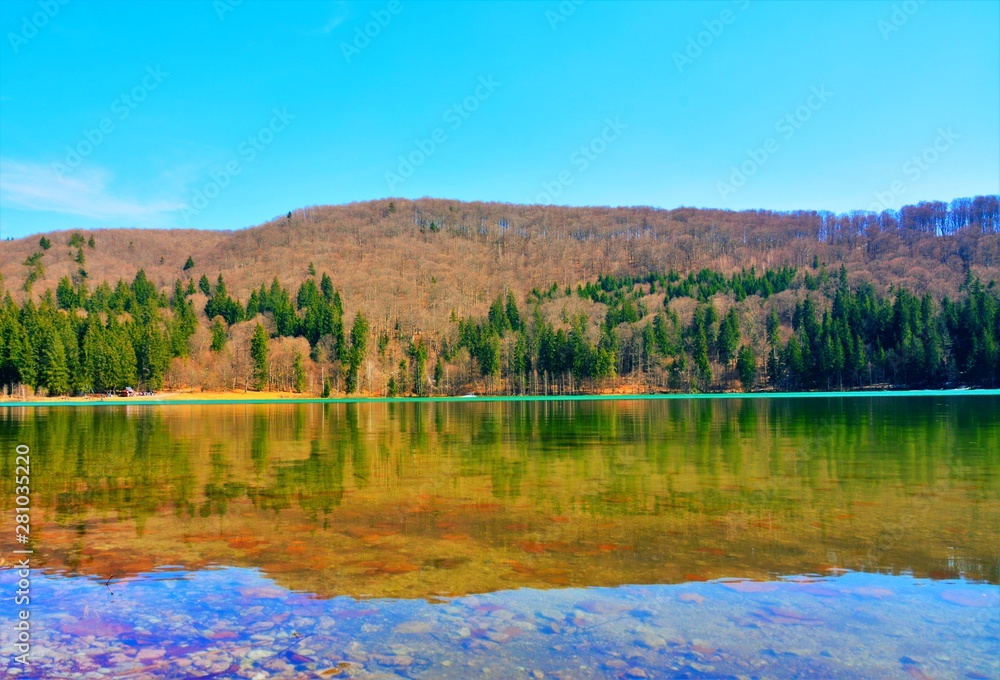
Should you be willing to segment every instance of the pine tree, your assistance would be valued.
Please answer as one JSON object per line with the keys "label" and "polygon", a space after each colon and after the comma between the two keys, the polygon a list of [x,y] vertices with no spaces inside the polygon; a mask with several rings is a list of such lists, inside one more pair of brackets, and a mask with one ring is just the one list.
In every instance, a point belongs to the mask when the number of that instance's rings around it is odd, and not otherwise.
{"label": "pine tree", "polygon": [[422,340],[418,340],[417,343],[411,343],[408,353],[411,359],[411,363],[413,371],[413,378],[414,392],[419,396],[424,395],[424,388],[426,373],[427,350]]}
{"label": "pine tree", "polygon": [[350,333],[351,344],[348,354],[348,369],[346,379],[346,392],[353,393],[358,387],[358,371],[365,354],[369,330],[368,324],[362,313],[357,311]]}
{"label": "pine tree", "polygon": [[183,272],[193,268],[195,265],[195,263],[192,256],[188,256],[188,257],[183,267]]}
{"label": "pine tree", "polygon": [[295,390],[300,393],[305,392],[306,386],[306,373],[303,364],[303,358],[301,353],[296,352],[293,363],[294,385]]}
{"label": "pine tree", "polygon": [[521,318],[514,295],[512,291],[508,291],[506,305],[506,314],[509,326],[513,331],[517,331],[522,328],[522,323]]}
{"label": "pine tree", "polygon": [[436,360],[433,377],[435,387],[439,389],[441,388],[444,375],[444,369],[442,360],[440,354]]}
{"label": "pine tree", "polygon": [[211,289],[209,280],[205,274],[202,274],[199,280],[198,285],[199,289],[204,295],[209,296],[211,295]]}
{"label": "pine tree", "polygon": [[70,386],[70,377],[66,354],[62,339],[54,328],[50,326],[45,329],[43,338],[41,342],[41,347],[39,384],[45,387],[50,395],[62,395],[68,393]]}
{"label": "pine tree", "polygon": [[501,295],[494,300],[489,309],[488,315],[490,326],[496,334],[502,336],[505,331],[509,328],[509,322],[503,296]]}
{"label": "pine tree", "polygon": [[155,313],[151,313],[142,319],[136,331],[136,338],[134,344],[136,360],[136,371],[137,381],[143,384],[146,388],[157,389],[162,388],[164,376],[171,357],[169,341],[160,328]]}
{"label": "pine tree", "polygon": [[261,391],[266,389],[268,382],[268,334],[263,325],[258,323],[251,340],[251,346],[250,351],[253,364],[253,375],[256,388]]}
{"label": "pine tree", "polygon": [[744,391],[749,391],[753,389],[756,376],[756,362],[753,352],[749,346],[745,345],[738,351],[736,366]]}
{"label": "pine tree", "polygon": [[729,365],[736,357],[736,351],[740,341],[740,332],[738,316],[735,308],[731,308],[720,324],[717,342],[717,349],[720,363],[724,365]]}
{"label": "pine tree", "polygon": [[69,278],[64,276],[60,280],[57,286],[56,293],[56,300],[59,308],[68,310],[77,308],[80,304],[79,297],[77,291],[73,286]]}
{"label": "pine tree", "polygon": [[327,301],[332,301],[334,294],[334,288],[332,280],[325,271],[321,278],[320,289],[323,296]]}
{"label": "pine tree", "polygon": [[713,315],[711,304],[706,307],[700,307],[696,309],[692,325],[692,356],[699,379],[706,385],[711,382],[712,376],[708,350],[707,328]]}
{"label": "pine tree", "polygon": [[766,325],[767,340],[769,344],[773,346],[777,343],[780,326],[780,320],[776,311],[773,308],[768,315]]}
{"label": "pine tree", "polygon": [[128,327],[118,321],[112,314],[103,333],[103,342],[99,356],[101,360],[99,366],[100,371],[98,383],[109,389],[118,390],[137,384],[137,376],[136,357]]}
{"label": "pine tree", "polygon": [[221,352],[225,347],[227,340],[227,332],[225,323],[218,317],[214,319],[210,328],[211,336],[211,342],[210,349],[214,352]]}

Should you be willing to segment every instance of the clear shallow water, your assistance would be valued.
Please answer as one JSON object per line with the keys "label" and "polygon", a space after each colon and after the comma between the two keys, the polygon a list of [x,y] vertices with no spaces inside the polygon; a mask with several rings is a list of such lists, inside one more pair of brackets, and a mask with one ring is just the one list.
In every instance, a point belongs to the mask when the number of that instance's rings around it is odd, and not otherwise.
{"label": "clear shallow water", "polygon": [[[97,580],[44,577],[34,585],[40,601],[60,600],[58,610],[46,607],[37,625],[42,631],[36,641],[37,677],[83,677],[94,671],[117,677],[255,677],[340,677],[517,678],[540,672],[551,678],[654,677],[993,678],[997,674],[999,590],[965,583],[854,573],[828,578],[541,590],[521,589],[428,602],[422,599],[316,598],[284,589],[255,570],[229,568],[195,572],[149,573],[107,586]],[[4,574],[0,585],[9,587],[14,579]]]}
{"label": "clear shallow water", "polygon": [[[1000,397],[699,401],[250,405],[32,409],[0,411],[0,443],[8,453],[20,442],[32,448],[34,663],[30,677],[587,677],[998,677],[1000,650]],[[0,590],[13,595],[12,460],[3,459]],[[0,609],[4,665],[8,664],[14,608]]]}

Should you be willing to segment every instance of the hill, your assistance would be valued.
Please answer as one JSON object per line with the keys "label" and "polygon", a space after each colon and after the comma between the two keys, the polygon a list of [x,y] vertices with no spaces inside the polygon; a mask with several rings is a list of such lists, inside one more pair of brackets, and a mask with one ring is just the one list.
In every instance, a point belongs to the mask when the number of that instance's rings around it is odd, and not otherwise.
{"label": "hill", "polygon": [[[416,329],[430,329],[447,319],[453,309],[460,315],[484,311],[497,292],[511,290],[521,298],[534,287],[578,285],[602,274],[642,276],[651,271],[695,271],[706,268],[729,274],[742,268],[805,267],[817,256],[821,262],[846,264],[850,273],[882,287],[898,284],[937,295],[954,294],[969,269],[984,280],[1000,278],[1000,210],[996,196],[904,207],[900,212],[835,214],[820,212],[729,211],[689,209],[547,207],[425,199],[410,201],[401,199],[301,209],[263,224],[237,231],[153,230],[99,230],[83,234],[95,237],[96,248],[84,252],[91,283],[131,279],[141,267],[156,286],[167,291],[177,278],[224,275],[232,293],[244,299],[251,289],[277,276],[282,285],[297,286],[312,262],[317,270],[329,272],[349,308],[360,303],[377,319],[398,319]],[[38,235],[0,244],[0,271],[9,289],[17,292],[26,277],[25,259],[38,249]],[[76,271],[75,250],[66,245],[69,233],[45,234],[55,246],[44,255],[45,274],[37,282],[36,291],[55,287],[59,279]],[[195,266],[186,272],[182,267],[191,255]]]}
{"label": "hill", "polygon": [[[883,297],[898,289],[937,300],[959,297],[967,282],[1000,280],[1000,209],[997,195],[907,206],[897,212],[836,214],[816,211],[792,212],[633,208],[580,208],[398,199],[299,209],[261,225],[233,232],[180,230],[101,230],[75,233],[59,232],[0,243],[0,273],[14,304],[41,300],[45,290],[83,284],[92,292],[100,283],[133,282],[139,270],[157,292],[168,296],[180,280],[199,319],[186,355],[197,356],[208,342],[209,319],[202,314],[209,296],[194,289],[194,281],[225,279],[225,292],[244,306],[263,283],[295,292],[312,273],[326,274],[339,295],[341,331],[360,310],[382,358],[366,371],[369,391],[385,391],[398,360],[414,362],[411,345],[419,338],[429,347],[428,362],[442,355],[446,369],[462,375],[452,389],[475,383],[477,370],[458,368],[451,351],[473,341],[461,338],[458,320],[483,318],[499,297],[525,309],[533,303],[547,321],[569,332],[578,314],[587,317],[586,333],[596,349],[608,311],[628,298],[639,312],[637,332],[662,308],[675,313],[679,329],[692,323],[698,303],[713,303],[706,331],[713,339],[709,358],[722,367],[714,341],[722,315],[737,302],[745,314],[741,334],[752,339],[759,366],[764,367],[764,312],[777,311],[785,337],[795,330],[797,305],[816,290],[819,315],[832,304],[841,265],[851,286],[865,283]],[[743,303],[754,290],[700,280],[700,287],[665,293],[667,285],[706,269],[727,280],[745,270],[762,274],[795,268],[788,286],[770,302]],[[309,381],[315,391],[329,373],[313,342],[288,347],[288,357],[307,352]],[[174,376],[175,382],[205,385],[212,370],[207,364]],[[226,335],[244,345],[250,341],[241,316],[227,324]],[[282,333],[269,309],[263,313],[272,337],[302,340],[302,333]],[[632,374],[618,353],[616,375]],[[345,342],[334,353],[346,365]],[[249,371],[234,368],[235,357],[225,375]]]}

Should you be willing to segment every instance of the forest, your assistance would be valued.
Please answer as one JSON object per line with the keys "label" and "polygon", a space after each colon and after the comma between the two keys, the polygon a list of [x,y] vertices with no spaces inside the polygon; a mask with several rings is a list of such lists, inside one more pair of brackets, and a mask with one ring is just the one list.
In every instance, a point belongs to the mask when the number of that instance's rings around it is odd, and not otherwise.
{"label": "forest", "polygon": [[817,257],[804,268],[744,269],[728,275],[716,270],[650,272],[639,277],[606,275],[576,286],[535,288],[522,297],[509,290],[496,295],[485,314],[461,316],[453,311],[443,332],[407,333],[401,325],[374,330],[359,305],[353,315],[345,315],[345,301],[328,273],[318,274],[313,266],[292,294],[276,277],[240,300],[229,291],[224,276],[177,279],[169,291],[159,291],[142,269],[130,281],[102,282],[90,291],[85,277],[62,277],[56,288],[19,303],[5,290],[0,305],[0,384],[5,394],[50,396],[116,392],[128,387],[146,390],[183,389],[282,391],[330,397],[339,395],[574,394],[578,393],[843,390],[871,388],[997,387],[1000,383],[1000,292],[994,279],[985,284],[970,271],[953,299],[893,286],[883,295],[868,281],[850,278],[845,264],[833,271]]}

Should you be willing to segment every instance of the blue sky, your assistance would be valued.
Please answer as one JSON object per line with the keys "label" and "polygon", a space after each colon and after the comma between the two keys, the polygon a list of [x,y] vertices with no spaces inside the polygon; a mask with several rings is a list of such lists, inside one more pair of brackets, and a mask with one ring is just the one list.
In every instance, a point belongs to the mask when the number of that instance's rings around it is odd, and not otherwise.
{"label": "blue sky", "polygon": [[3,1],[0,5],[0,224],[3,238],[62,228],[137,227],[239,228],[259,223],[298,207],[400,196],[579,205],[852,210],[1000,192],[1000,3],[929,0],[812,3],[751,1],[685,2],[283,2],[220,0],[112,3],[81,0]]}

